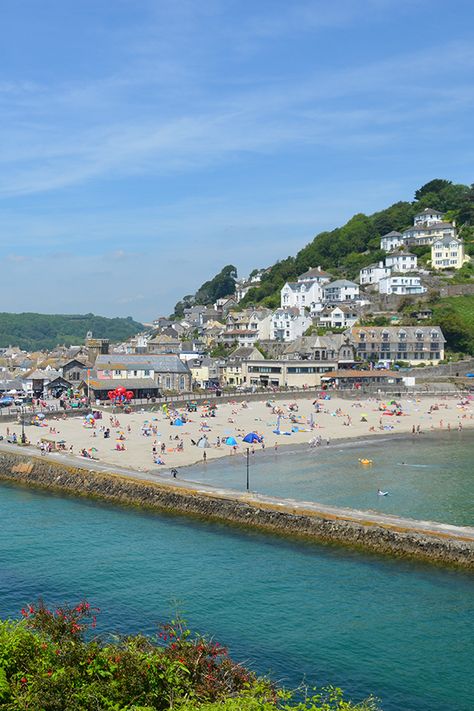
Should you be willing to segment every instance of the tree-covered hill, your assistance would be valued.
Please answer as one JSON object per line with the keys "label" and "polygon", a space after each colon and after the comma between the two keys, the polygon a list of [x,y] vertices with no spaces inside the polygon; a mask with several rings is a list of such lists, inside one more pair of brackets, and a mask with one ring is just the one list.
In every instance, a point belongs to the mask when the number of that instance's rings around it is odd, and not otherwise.
{"label": "tree-covered hill", "polygon": [[201,286],[194,295],[187,295],[175,305],[173,317],[180,318],[184,315],[184,309],[197,305],[210,305],[220,298],[231,295],[235,293],[235,284],[237,276],[237,271],[235,266],[231,265],[227,265],[214,277],[203,284]]}
{"label": "tree-covered hill", "polygon": [[95,315],[90,313],[83,315],[52,315],[33,313],[10,313],[2,312],[0,316],[0,347],[15,345],[23,349],[30,351],[54,348],[57,345],[78,345],[82,344],[88,331],[98,338],[107,338],[112,342],[118,342],[126,339],[143,330],[143,325],[135,321],[131,317],[123,318],[109,318]]}
{"label": "tree-covered hill", "polygon": [[382,258],[385,253],[380,250],[380,237],[393,230],[402,231],[413,224],[414,215],[426,207],[437,209],[446,213],[446,219],[455,220],[465,240],[468,253],[474,253],[474,185],[468,186],[441,179],[435,179],[418,189],[412,202],[399,201],[385,209],[368,216],[362,213],[355,214],[344,226],[320,233],[294,257],[290,256],[276,263],[263,275],[261,285],[250,290],[241,303],[242,306],[260,304],[273,308],[280,304],[280,291],[286,280],[293,280],[308,269],[319,266],[337,276],[342,276],[352,279],[357,276],[361,268]]}

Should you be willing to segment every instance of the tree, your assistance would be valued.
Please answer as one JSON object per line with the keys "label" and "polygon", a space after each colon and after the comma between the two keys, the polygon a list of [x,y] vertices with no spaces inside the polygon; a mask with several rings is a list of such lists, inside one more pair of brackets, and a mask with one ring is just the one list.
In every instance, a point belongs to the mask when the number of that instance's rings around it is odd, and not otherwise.
{"label": "tree", "polygon": [[443,179],[433,179],[424,185],[415,192],[415,200],[420,201],[426,194],[436,194],[440,192],[445,188],[451,185],[451,181]]}

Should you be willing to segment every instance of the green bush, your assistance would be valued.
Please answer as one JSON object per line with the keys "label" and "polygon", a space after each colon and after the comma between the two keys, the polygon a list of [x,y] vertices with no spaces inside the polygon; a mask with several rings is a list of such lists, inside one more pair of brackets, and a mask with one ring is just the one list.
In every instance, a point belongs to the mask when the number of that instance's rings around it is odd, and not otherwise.
{"label": "green bush", "polygon": [[255,674],[232,660],[225,649],[213,641],[190,633],[180,618],[162,627],[155,639],[140,635],[100,638],[94,634],[96,610],[85,601],[73,607],[66,606],[51,611],[42,602],[22,609],[22,621],[0,621],[0,708],[6,711],[103,711],[164,711],[168,709],[179,711],[276,711],[374,711],[378,708],[374,699],[355,705],[344,699],[341,691],[332,687],[314,695],[300,694],[295,699],[291,693],[277,691],[269,680],[257,678]]}

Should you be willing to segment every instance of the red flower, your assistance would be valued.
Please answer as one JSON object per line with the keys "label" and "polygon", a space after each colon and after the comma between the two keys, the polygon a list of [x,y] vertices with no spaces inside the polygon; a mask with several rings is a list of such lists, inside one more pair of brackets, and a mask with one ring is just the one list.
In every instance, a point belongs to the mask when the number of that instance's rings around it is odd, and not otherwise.
{"label": "red flower", "polygon": [[28,683],[27,682],[27,678],[26,677],[22,677],[21,679],[21,683],[24,684]]}

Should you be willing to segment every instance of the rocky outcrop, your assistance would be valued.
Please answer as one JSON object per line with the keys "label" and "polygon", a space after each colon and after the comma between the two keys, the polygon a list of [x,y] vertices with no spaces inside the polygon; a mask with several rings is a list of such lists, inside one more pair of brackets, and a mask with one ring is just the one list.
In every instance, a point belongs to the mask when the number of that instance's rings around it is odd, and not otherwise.
{"label": "rocky outcrop", "polygon": [[24,485],[87,497],[91,497],[126,505],[135,505],[163,512],[188,515],[208,520],[213,520],[318,542],[341,544],[388,555],[421,559],[437,563],[474,568],[474,544],[472,540],[419,532],[405,528],[397,530],[394,526],[376,525],[313,512],[294,512],[290,504],[278,506],[215,493],[175,487],[161,483],[139,481],[119,475],[70,466],[49,458],[2,451],[0,455],[0,479]]}

